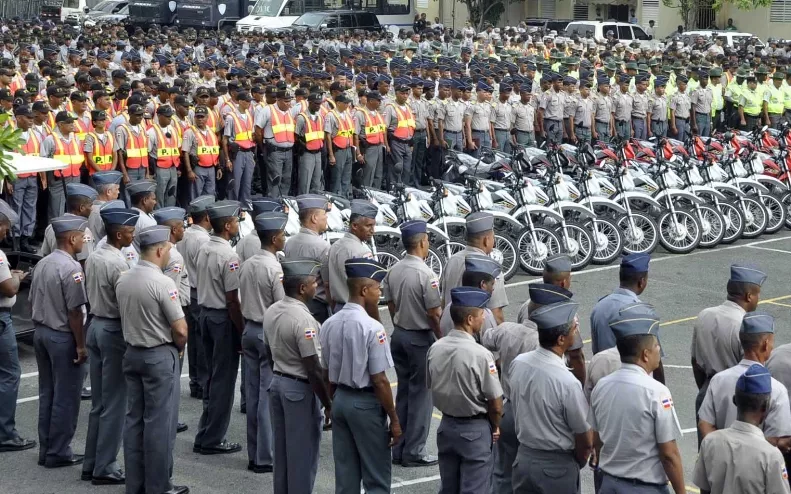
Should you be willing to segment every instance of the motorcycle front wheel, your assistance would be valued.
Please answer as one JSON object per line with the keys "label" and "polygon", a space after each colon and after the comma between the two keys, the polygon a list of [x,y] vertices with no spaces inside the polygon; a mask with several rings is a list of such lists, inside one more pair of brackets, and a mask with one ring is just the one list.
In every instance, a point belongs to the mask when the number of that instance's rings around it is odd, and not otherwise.
{"label": "motorcycle front wheel", "polygon": [[616,219],[616,223],[623,234],[624,242],[623,252],[627,254],[644,253],[652,253],[656,248],[659,242],[659,237],[657,224],[647,213],[632,211],[631,216],[634,227],[630,226],[629,216],[623,215]]}
{"label": "motorcycle front wheel", "polygon": [[604,265],[608,264],[620,256],[624,248],[624,240],[622,231],[618,226],[616,222],[609,218],[603,217],[595,219],[597,221],[589,220],[584,225],[590,230],[593,235],[595,249],[592,261],[593,264]]}
{"label": "motorcycle front wheel", "polygon": [[755,195],[749,195],[741,198],[742,213],[745,215],[745,227],[742,236],[749,239],[755,238],[763,234],[766,230],[768,216],[768,212],[765,206],[759,201]]}
{"label": "motorcycle front wheel", "polygon": [[664,209],[660,214],[657,223],[659,228],[660,242],[665,249],[674,254],[683,254],[688,253],[695,249],[700,243],[702,235],[702,229],[694,213],[685,209],[677,209],[673,212]]}
{"label": "motorcycle front wheel", "polygon": [[759,197],[761,197],[761,201],[767,210],[769,214],[766,229],[766,233],[775,233],[785,226],[787,218],[786,206],[782,202],[780,197],[772,194],[764,194]]}
{"label": "motorcycle front wheel", "polygon": [[578,271],[590,264],[596,250],[594,236],[584,224],[573,221],[567,221],[565,227],[565,232],[561,225],[556,230],[556,234],[560,240],[563,249],[571,259],[572,271]]}
{"label": "motorcycle front wheel", "polygon": [[554,232],[551,230],[542,226],[534,226],[533,231],[537,240],[534,244],[529,228],[525,227],[519,235],[517,242],[519,265],[528,275],[539,276],[543,274],[544,265],[547,257],[561,252],[561,244]]}
{"label": "motorcycle front wheel", "polygon": [[506,281],[510,280],[515,274],[519,266],[517,245],[510,235],[502,235],[495,232],[494,248],[490,256],[500,262],[504,279]]}
{"label": "motorcycle front wheel", "polygon": [[701,239],[699,245],[702,248],[710,248],[714,247],[720,243],[725,235],[726,227],[726,223],[724,218],[716,208],[707,204],[697,205],[696,213],[701,227]]}
{"label": "motorcycle front wheel", "polygon": [[720,211],[725,221],[725,233],[721,242],[724,244],[729,244],[734,242],[739,239],[743,235],[746,223],[745,218],[743,213],[737,204],[729,201],[720,201],[719,206]]}

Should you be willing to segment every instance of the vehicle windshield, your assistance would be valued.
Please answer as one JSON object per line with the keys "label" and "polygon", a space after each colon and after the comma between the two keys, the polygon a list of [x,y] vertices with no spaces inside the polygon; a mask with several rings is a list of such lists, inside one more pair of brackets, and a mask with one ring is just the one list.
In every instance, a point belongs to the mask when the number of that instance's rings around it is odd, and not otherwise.
{"label": "vehicle windshield", "polygon": [[282,0],[257,0],[253,9],[251,12],[251,15],[262,16],[269,16],[273,17],[277,16],[280,10],[282,4]]}
{"label": "vehicle windshield", "polygon": [[293,25],[299,26],[303,26],[314,27],[320,25],[323,20],[325,16],[322,14],[310,13],[306,13],[301,16],[296,20],[295,20]]}

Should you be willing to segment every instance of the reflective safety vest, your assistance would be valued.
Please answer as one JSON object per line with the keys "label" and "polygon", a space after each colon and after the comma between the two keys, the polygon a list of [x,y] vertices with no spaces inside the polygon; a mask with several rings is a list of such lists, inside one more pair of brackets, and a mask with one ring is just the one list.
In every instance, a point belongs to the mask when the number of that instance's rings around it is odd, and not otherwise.
{"label": "reflective safety vest", "polygon": [[[114,138],[109,132],[105,132],[103,135],[105,139],[104,143],[100,140],[98,135],[94,132],[88,133],[93,139],[93,151],[91,154],[92,159],[101,171],[111,170],[113,166],[113,160]],[[89,174],[92,175],[97,172],[92,167],[89,167]]]}
{"label": "reflective safety vest", "polygon": [[332,113],[335,117],[338,124],[338,130],[336,136],[332,138],[333,145],[340,149],[346,149],[352,145],[352,137],[354,133],[354,125],[351,116],[348,111],[344,112],[342,116],[337,110],[332,110]]}
{"label": "reflective safety vest", "polygon": [[126,110],[127,106],[127,99],[117,100],[113,99],[110,113],[114,117]]}
{"label": "reflective safety vest", "polygon": [[234,141],[241,149],[248,150],[252,149],[255,145],[253,138],[254,119],[252,115],[249,111],[245,111],[246,117],[244,121],[240,118],[237,112],[233,111],[228,114],[232,119],[234,123],[234,128],[235,132]]}
{"label": "reflective safety vest", "polygon": [[295,102],[294,107],[298,108],[297,114],[303,113],[307,111],[308,107],[308,104],[306,100],[301,100],[303,101]]}
{"label": "reflective safety vest", "polygon": [[179,141],[178,136],[171,132],[171,137],[166,137],[166,131],[156,124],[152,126],[157,138],[156,160],[157,168],[165,168],[178,167],[180,163],[180,150],[178,144]]}
{"label": "reflective safety vest", "polygon": [[53,158],[60,162],[65,163],[70,166],[62,170],[55,170],[53,174],[57,177],[79,177],[81,168],[85,158],[82,149],[81,142],[74,133],[71,139],[68,143],[61,137],[59,133],[53,133],[52,136],[54,140],[55,150]]}
{"label": "reflective safety vest", "polygon": [[[21,154],[32,156],[40,156],[40,150],[41,140],[38,136],[32,129],[27,130],[28,138],[26,143],[20,147]],[[36,176],[36,173],[20,173],[16,175],[19,178],[24,178]],[[9,122],[13,122],[11,119]]]}
{"label": "reflective safety vest", "polygon": [[56,116],[56,112],[55,111],[51,111],[48,113],[47,120],[46,124],[47,123],[51,129],[53,129],[57,128],[57,125],[55,121]]}
{"label": "reflective safety vest", "polygon": [[207,119],[207,128],[216,133],[218,129],[219,117],[218,113],[213,108],[209,108]]}
{"label": "reflective safety vest", "polygon": [[135,134],[128,123],[121,126],[127,134],[127,140],[125,150],[126,157],[125,164],[126,168],[135,169],[148,166],[148,139],[146,134],[142,127],[139,134]]}
{"label": "reflective safety vest", "polygon": [[282,112],[274,105],[270,105],[270,123],[272,130],[274,141],[278,143],[294,143],[294,135],[295,125],[293,115],[289,112]]}
{"label": "reflective safety vest", "polygon": [[721,85],[711,85],[713,97],[712,102],[712,116],[714,116],[715,112],[724,109],[724,98]]}
{"label": "reflective safety vest", "polygon": [[217,165],[219,158],[220,149],[217,136],[211,129],[207,130],[206,135],[196,127],[192,127],[196,141],[196,145],[198,161],[198,165],[202,167],[211,167]]}
{"label": "reflective safety vest", "polygon": [[404,109],[399,108],[396,104],[391,104],[396,114],[397,120],[397,124],[396,128],[393,132],[393,136],[402,140],[408,140],[413,137],[416,124],[411,110],[408,106]]}
{"label": "reflective safety vest", "polygon": [[73,116],[75,119],[74,123],[75,127],[74,132],[81,141],[84,141],[87,134],[93,130],[92,124],[85,123],[83,119],[73,114]]}
{"label": "reflective safety vest", "polygon": [[755,117],[760,115],[763,103],[762,92],[746,89],[742,94],[746,101],[743,110],[745,114]]}
{"label": "reflective safety vest", "polygon": [[173,127],[175,128],[178,138],[180,144],[183,140],[183,135],[185,131],[191,127],[190,123],[186,120],[182,120],[174,114],[172,120]]}
{"label": "reflective safety vest", "polygon": [[773,83],[769,90],[769,100],[767,109],[770,114],[782,115],[785,109],[784,104],[784,95],[782,89],[776,88]]}
{"label": "reflective safety vest", "polygon": [[362,111],[365,117],[365,141],[370,145],[384,144],[384,135],[386,131],[386,128],[383,117],[380,113],[374,111],[373,115],[366,109]]}
{"label": "reflective safety vest", "polygon": [[304,112],[300,114],[305,120],[305,128],[304,133],[306,149],[310,151],[316,151],[322,149],[324,142],[323,120],[319,117],[315,122],[307,113]]}

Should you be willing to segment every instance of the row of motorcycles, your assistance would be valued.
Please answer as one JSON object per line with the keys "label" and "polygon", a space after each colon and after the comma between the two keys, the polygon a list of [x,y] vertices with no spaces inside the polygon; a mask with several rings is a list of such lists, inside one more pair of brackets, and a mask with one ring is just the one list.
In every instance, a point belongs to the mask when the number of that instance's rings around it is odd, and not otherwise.
{"label": "row of motorcycles", "polygon": [[[685,143],[667,137],[645,141],[632,139],[611,144],[557,145],[546,149],[515,147],[510,154],[484,149],[478,159],[463,153],[446,152],[444,176],[419,189],[398,184],[386,191],[364,187],[355,188],[355,197],[368,199],[378,207],[377,223],[371,249],[381,262],[390,267],[404,256],[398,225],[411,219],[426,220],[432,245],[426,262],[440,278],[445,264],[452,254],[465,248],[467,214],[488,210],[495,218],[494,247],[491,256],[500,262],[506,281],[520,269],[531,275],[541,275],[546,257],[563,252],[570,256],[574,271],[592,264],[608,264],[625,253],[651,253],[660,245],[669,252],[681,254],[746,238],[751,239],[791,227],[791,127],[787,124],[780,129],[757,128],[750,132],[732,130],[707,138],[692,135]],[[349,217],[349,200],[326,192],[331,204],[326,237],[331,242],[343,236]],[[296,199],[283,197],[289,216],[287,236],[299,232]]]}

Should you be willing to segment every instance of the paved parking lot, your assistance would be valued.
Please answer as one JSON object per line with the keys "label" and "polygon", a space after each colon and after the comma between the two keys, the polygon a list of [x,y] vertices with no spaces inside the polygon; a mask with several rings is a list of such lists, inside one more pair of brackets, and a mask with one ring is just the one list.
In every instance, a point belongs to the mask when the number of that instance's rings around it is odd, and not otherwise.
{"label": "paved parking lot", "polygon": [[[696,456],[694,412],[695,387],[690,365],[689,350],[693,320],[700,309],[721,303],[725,295],[725,287],[731,262],[755,262],[770,274],[763,288],[761,308],[777,316],[776,345],[791,342],[791,288],[787,282],[791,277],[791,232],[781,232],[774,236],[707,251],[699,250],[687,255],[677,256],[658,251],[652,259],[649,284],[641,299],[655,305],[662,319],[662,339],[667,383],[672,393],[684,435],[680,443],[689,493],[699,493],[690,480]],[[192,443],[200,412],[200,402],[190,398],[186,377],[182,381],[181,421],[190,425],[190,430],[177,436],[174,482],[190,486],[193,493],[273,493],[271,474],[254,475],[246,470],[246,452],[221,456],[202,456],[192,453]],[[95,487],[79,480],[80,467],[48,470],[36,465],[37,450],[29,450],[18,454],[6,453],[0,455],[0,493],[19,494],[123,493],[123,487]],[[571,289],[581,304],[581,329],[587,344],[590,334],[588,316],[595,302],[617,285],[617,265],[591,268],[574,275]],[[29,341],[20,343],[20,358],[24,369],[17,413],[18,430],[25,436],[35,438],[37,413],[37,378],[34,354]],[[393,467],[393,492],[412,493],[436,493],[439,486],[438,467],[408,469]],[[315,490],[319,494],[334,493],[331,431],[322,436],[321,460]],[[506,311],[507,320],[515,320],[519,306],[526,299],[531,278],[517,274],[508,286],[509,306]],[[238,413],[238,392],[228,440],[245,444],[245,416]],[[77,453],[83,451],[90,403],[83,401],[74,449]],[[440,415],[437,411],[429,440],[429,452],[436,454],[435,434]],[[593,493],[591,472],[587,468],[583,474],[583,493]],[[389,318],[384,314],[385,324],[389,326]],[[395,373],[391,371],[389,376],[395,381]]]}

